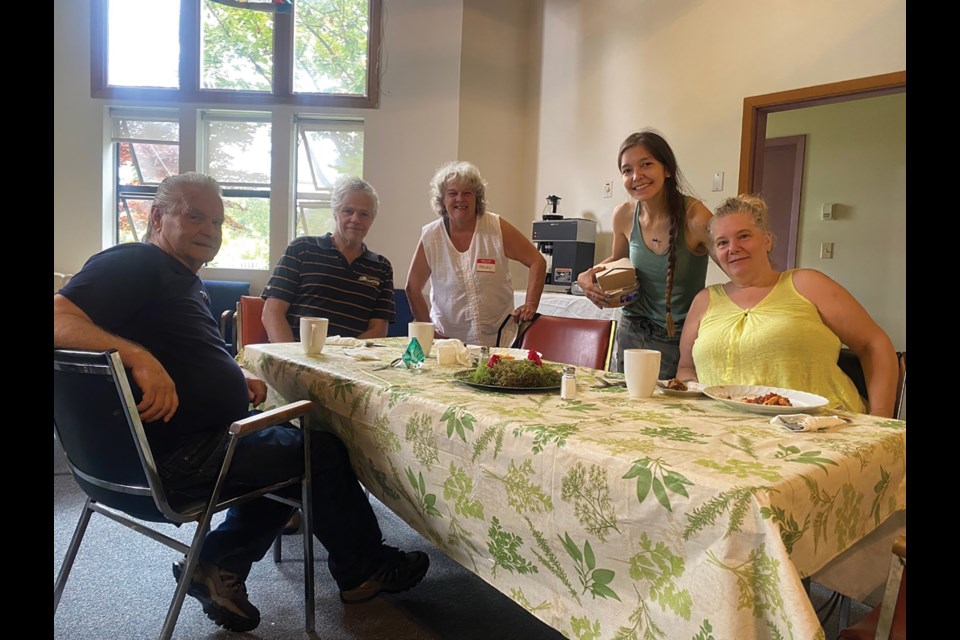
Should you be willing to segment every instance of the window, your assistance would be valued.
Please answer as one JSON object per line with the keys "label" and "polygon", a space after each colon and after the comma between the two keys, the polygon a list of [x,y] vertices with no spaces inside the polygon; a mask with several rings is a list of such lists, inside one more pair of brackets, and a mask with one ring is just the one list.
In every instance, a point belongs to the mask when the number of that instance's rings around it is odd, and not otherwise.
{"label": "window", "polygon": [[222,188],[225,213],[222,247],[210,267],[265,270],[270,268],[269,237],[271,183],[271,114],[231,112],[204,112],[202,116],[203,144],[203,172],[217,179]]}
{"label": "window", "polygon": [[114,239],[116,243],[141,241],[146,229],[151,203],[157,187],[166,176],[179,174],[179,115],[177,110],[158,111],[111,109],[110,114],[112,126],[113,161],[116,221]]}
{"label": "window", "polygon": [[338,178],[345,175],[362,176],[363,160],[363,124],[358,121],[328,120],[300,117],[297,123],[297,149],[296,172],[297,180],[295,210],[295,236],[306,235],[323,235],[334,230],[330,201],[333,185]]}
{"label": "window", "polygon": [[275,3],[263,0],[241,3],[230,0],[92,0],[92,97],[213,103],[290,104],[371,108],[377,107],[381,0],[296,0],[291,3]]}

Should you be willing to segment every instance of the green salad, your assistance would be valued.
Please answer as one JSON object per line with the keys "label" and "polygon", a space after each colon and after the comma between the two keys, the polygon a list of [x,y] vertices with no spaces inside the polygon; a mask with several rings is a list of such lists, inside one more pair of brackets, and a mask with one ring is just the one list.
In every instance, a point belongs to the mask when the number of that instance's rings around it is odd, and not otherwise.
{"label": "green salad", "polygon": [[535,352],[531,352],[532,356],[522,360],[509,359],[498,355],[491,356],[489,360],[480,362],[477,367],[467,379],[471,382],[482,385],[504,387],[523,388],[555,387],[560,384],[562,375],[560,371],[550,366],[544,366]]}

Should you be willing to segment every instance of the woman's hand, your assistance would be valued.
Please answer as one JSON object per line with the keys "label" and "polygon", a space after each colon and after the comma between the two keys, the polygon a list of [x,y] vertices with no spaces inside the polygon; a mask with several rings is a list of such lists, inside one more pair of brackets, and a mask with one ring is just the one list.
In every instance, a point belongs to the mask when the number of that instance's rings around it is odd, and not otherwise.
{"label": "woman's hand", "polygon": [[583,291],[585,296],[599,308],[604,308],[609,306],[609,298],[597,284],[595,274],[603,270],[603,267],[593,267],[579,274],[577,281],[578,284]]}
{"label": "woman's hand", "polygon": [[524,303],[516,308],[513,315],[518,323],[520,322],[529,321],[533,319],[537,311],[538,305],[531,303]]}

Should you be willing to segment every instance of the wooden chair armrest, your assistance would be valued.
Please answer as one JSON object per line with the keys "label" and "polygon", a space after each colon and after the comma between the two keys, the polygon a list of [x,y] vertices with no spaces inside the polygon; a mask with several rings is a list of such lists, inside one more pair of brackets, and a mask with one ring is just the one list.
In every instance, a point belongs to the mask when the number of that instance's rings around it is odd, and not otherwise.
{"label": "wooden chair armrest", "polygon": [[906,558],[906,539],[905,535],[899,535],[894,542],[892,550],[894,554],[904,559]]}
{"label": "wooden chair armrest", "polygon": [[278,407],[262,413],[239,420],[231,424],[229,431],[232,435],[237,435],[242,437],[261,430],[304,415],[312,409],[313,405],[312,401],[302,400]]}

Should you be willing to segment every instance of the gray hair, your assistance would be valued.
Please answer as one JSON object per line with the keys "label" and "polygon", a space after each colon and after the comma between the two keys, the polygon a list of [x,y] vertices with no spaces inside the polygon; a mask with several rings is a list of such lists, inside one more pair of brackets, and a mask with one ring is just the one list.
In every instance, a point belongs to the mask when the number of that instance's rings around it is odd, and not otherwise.
{"label": "gray hair", "polygon": [[[222,197],[222,190],[218,182],[210,176],[196,172],[187,172],[179,175],[169,176],[163,180],[157,188],[151,207],[151,216],[154,209],[159,209],[162,215],[170,214],[178,207],[186,207],[188,203],[184,194],[187,187],[192,186],[208,189]],[[148,241],[152,234],[152,225],[149,220],[143,240]]]}
{"label": "gray hair", "polygon": [[483,179],[477,167],[471,163],[464,161],[452,161],[441,166],[430,182],[430,200],[433,210],[442,217],[446,217],[447,213],[444,206],[444,197],[447,187],[452,183],[461,183],[474,192],[476,199],[476,214],[479,218],[486,210],[486,204],[485,191],[486,183]]}
{"label": "gray hair", "polygon": [[335,215],[339,211],[347,197],[352,193],[357,192],[365,193],[370,197],[372,204],[371,216],[376,217],[378,209],[379,201],[378,195],[374,188],[367,182],[359,177],[351,176],[345,176],[336,181],[331,197],[331,208]]}

